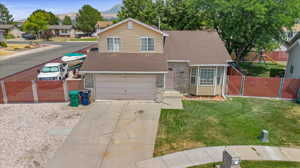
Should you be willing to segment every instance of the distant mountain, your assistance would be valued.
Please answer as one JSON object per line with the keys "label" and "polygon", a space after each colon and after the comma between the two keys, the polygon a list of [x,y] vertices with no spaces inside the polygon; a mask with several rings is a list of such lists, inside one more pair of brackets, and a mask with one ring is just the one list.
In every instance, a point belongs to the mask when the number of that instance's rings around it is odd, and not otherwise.
{"label": "distant mountain", "polygon": [[110,9],[106,11],[101,12],[104,14],[117,14],[121,9],[123,5],[122,4],[118,4],[114,6]]}
{"label": "distant mountain", "polygon": [[[101,12],[103,17],[108,20],[112,20],[117,18],[117,15],[120,10],[121,10],[122,4],[118,4],[114,6],[111,9],[104,11]],[[63,20],[65,16],[67,16],[71,17],[71,18],[74,22],[76,19],[76,14],[78,13],[72,12],[71,13],[59,14],[55,15],[58,17],[62,20]]]}
{"label": "distant mountain", "polygon": [[63,20],[65,16],[68,16],[72,19],[70,20],[75,20],[76,18],[77,13],[73,12],[69,13],[59,14],[55,15],[60,19]]}

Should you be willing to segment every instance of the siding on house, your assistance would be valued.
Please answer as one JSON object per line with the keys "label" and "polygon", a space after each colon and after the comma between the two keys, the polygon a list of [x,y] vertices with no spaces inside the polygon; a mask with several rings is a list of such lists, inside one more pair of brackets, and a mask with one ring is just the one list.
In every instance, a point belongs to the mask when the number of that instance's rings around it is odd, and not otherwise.
{"label": "siding on house", "polygon": [[286,71],[286,78],[300,78],[300,41],[298,41],[288,50],[289,54],[289,57],[287,66]]}
{"label": "siding on house", "polygon": [[100,52],[109,52],[107,49],[107,38],[110,37],[116,37],[120,38],[120,51],[118,52],[125,53],[137,53],[141,52],[140,50],[141,46],[140,45],[140,41],[141,37],[150,37],[154,38],[155,48],[154,46],[155,51],[150,51],[153,53],[163,53],[163,35],[133,22],[132,21],[133,27],[133,29],[128,29],[128,22],[126,22],[122,24],[115,27],[104,32],[99,35],[98,46],[100,50]]}

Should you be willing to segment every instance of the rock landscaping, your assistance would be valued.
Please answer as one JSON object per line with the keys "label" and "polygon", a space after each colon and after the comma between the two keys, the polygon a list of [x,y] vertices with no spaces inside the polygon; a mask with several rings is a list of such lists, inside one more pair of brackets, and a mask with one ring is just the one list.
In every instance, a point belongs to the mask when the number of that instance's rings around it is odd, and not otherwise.
{"label": "rock landscaping", "polygon": [[0,167],[11,168],[42,168],[46,167],[47,161],[54,156],[55,152],[62,144],[72,129],[77,123],[83,114],[81,109],[72,109],[64,103],[59,103],[57,104],[20,104],[0,105]]}

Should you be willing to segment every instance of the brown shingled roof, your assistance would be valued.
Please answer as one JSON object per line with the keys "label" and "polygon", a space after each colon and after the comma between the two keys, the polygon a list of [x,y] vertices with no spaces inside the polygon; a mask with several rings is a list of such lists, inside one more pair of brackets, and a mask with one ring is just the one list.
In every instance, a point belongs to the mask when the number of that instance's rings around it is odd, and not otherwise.
{"label": "brown shingled roof", "polygon": [[190,61],[190,65],[209,64],[225,64],[232,59],[229,54],[222,40],[218,36],[217,32],[211,31],[212,32],[206,31],[168,31],[169,37],[166,38],[165,46],[164,50],[166,57],[170,60],[185,60]]}
{"label": "brown shingled roof", "polygon": [[2,24],[0,24],[0,29],[10,29],[14,27],[14,25]]}
{"label": "brown shingled roof", "polygon": [[109,26],[113,24],[113,22],[111,21],[99,21],[96,23],[96,27],[100,28],[104,28]]}
{"label": "brown shingled roof", "polygon": [[166,72],[168,71],[167,66],[167,62],[166,58],[163,54],[159,53],[101,53],[93,52],[88,55],[87,59],[83,65],[81,69],[81,71],[98,71],[96,72],[105,71],[121,71],[132,72],[130,71],[137,72]]}

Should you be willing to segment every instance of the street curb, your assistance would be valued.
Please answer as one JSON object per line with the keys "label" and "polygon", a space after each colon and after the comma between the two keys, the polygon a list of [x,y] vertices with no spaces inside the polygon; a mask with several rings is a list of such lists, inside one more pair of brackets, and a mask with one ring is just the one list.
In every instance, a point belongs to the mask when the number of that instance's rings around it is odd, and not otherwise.
{"label": "street curb", "polygon": [[37,53],[53,49],[61,47],[61,45],[47,45],[46,47],[38,48],[25,51],[24,51],[10,55],[0,57],[0,61],[1,61],[13,58],[19,57],[24,55]]}

